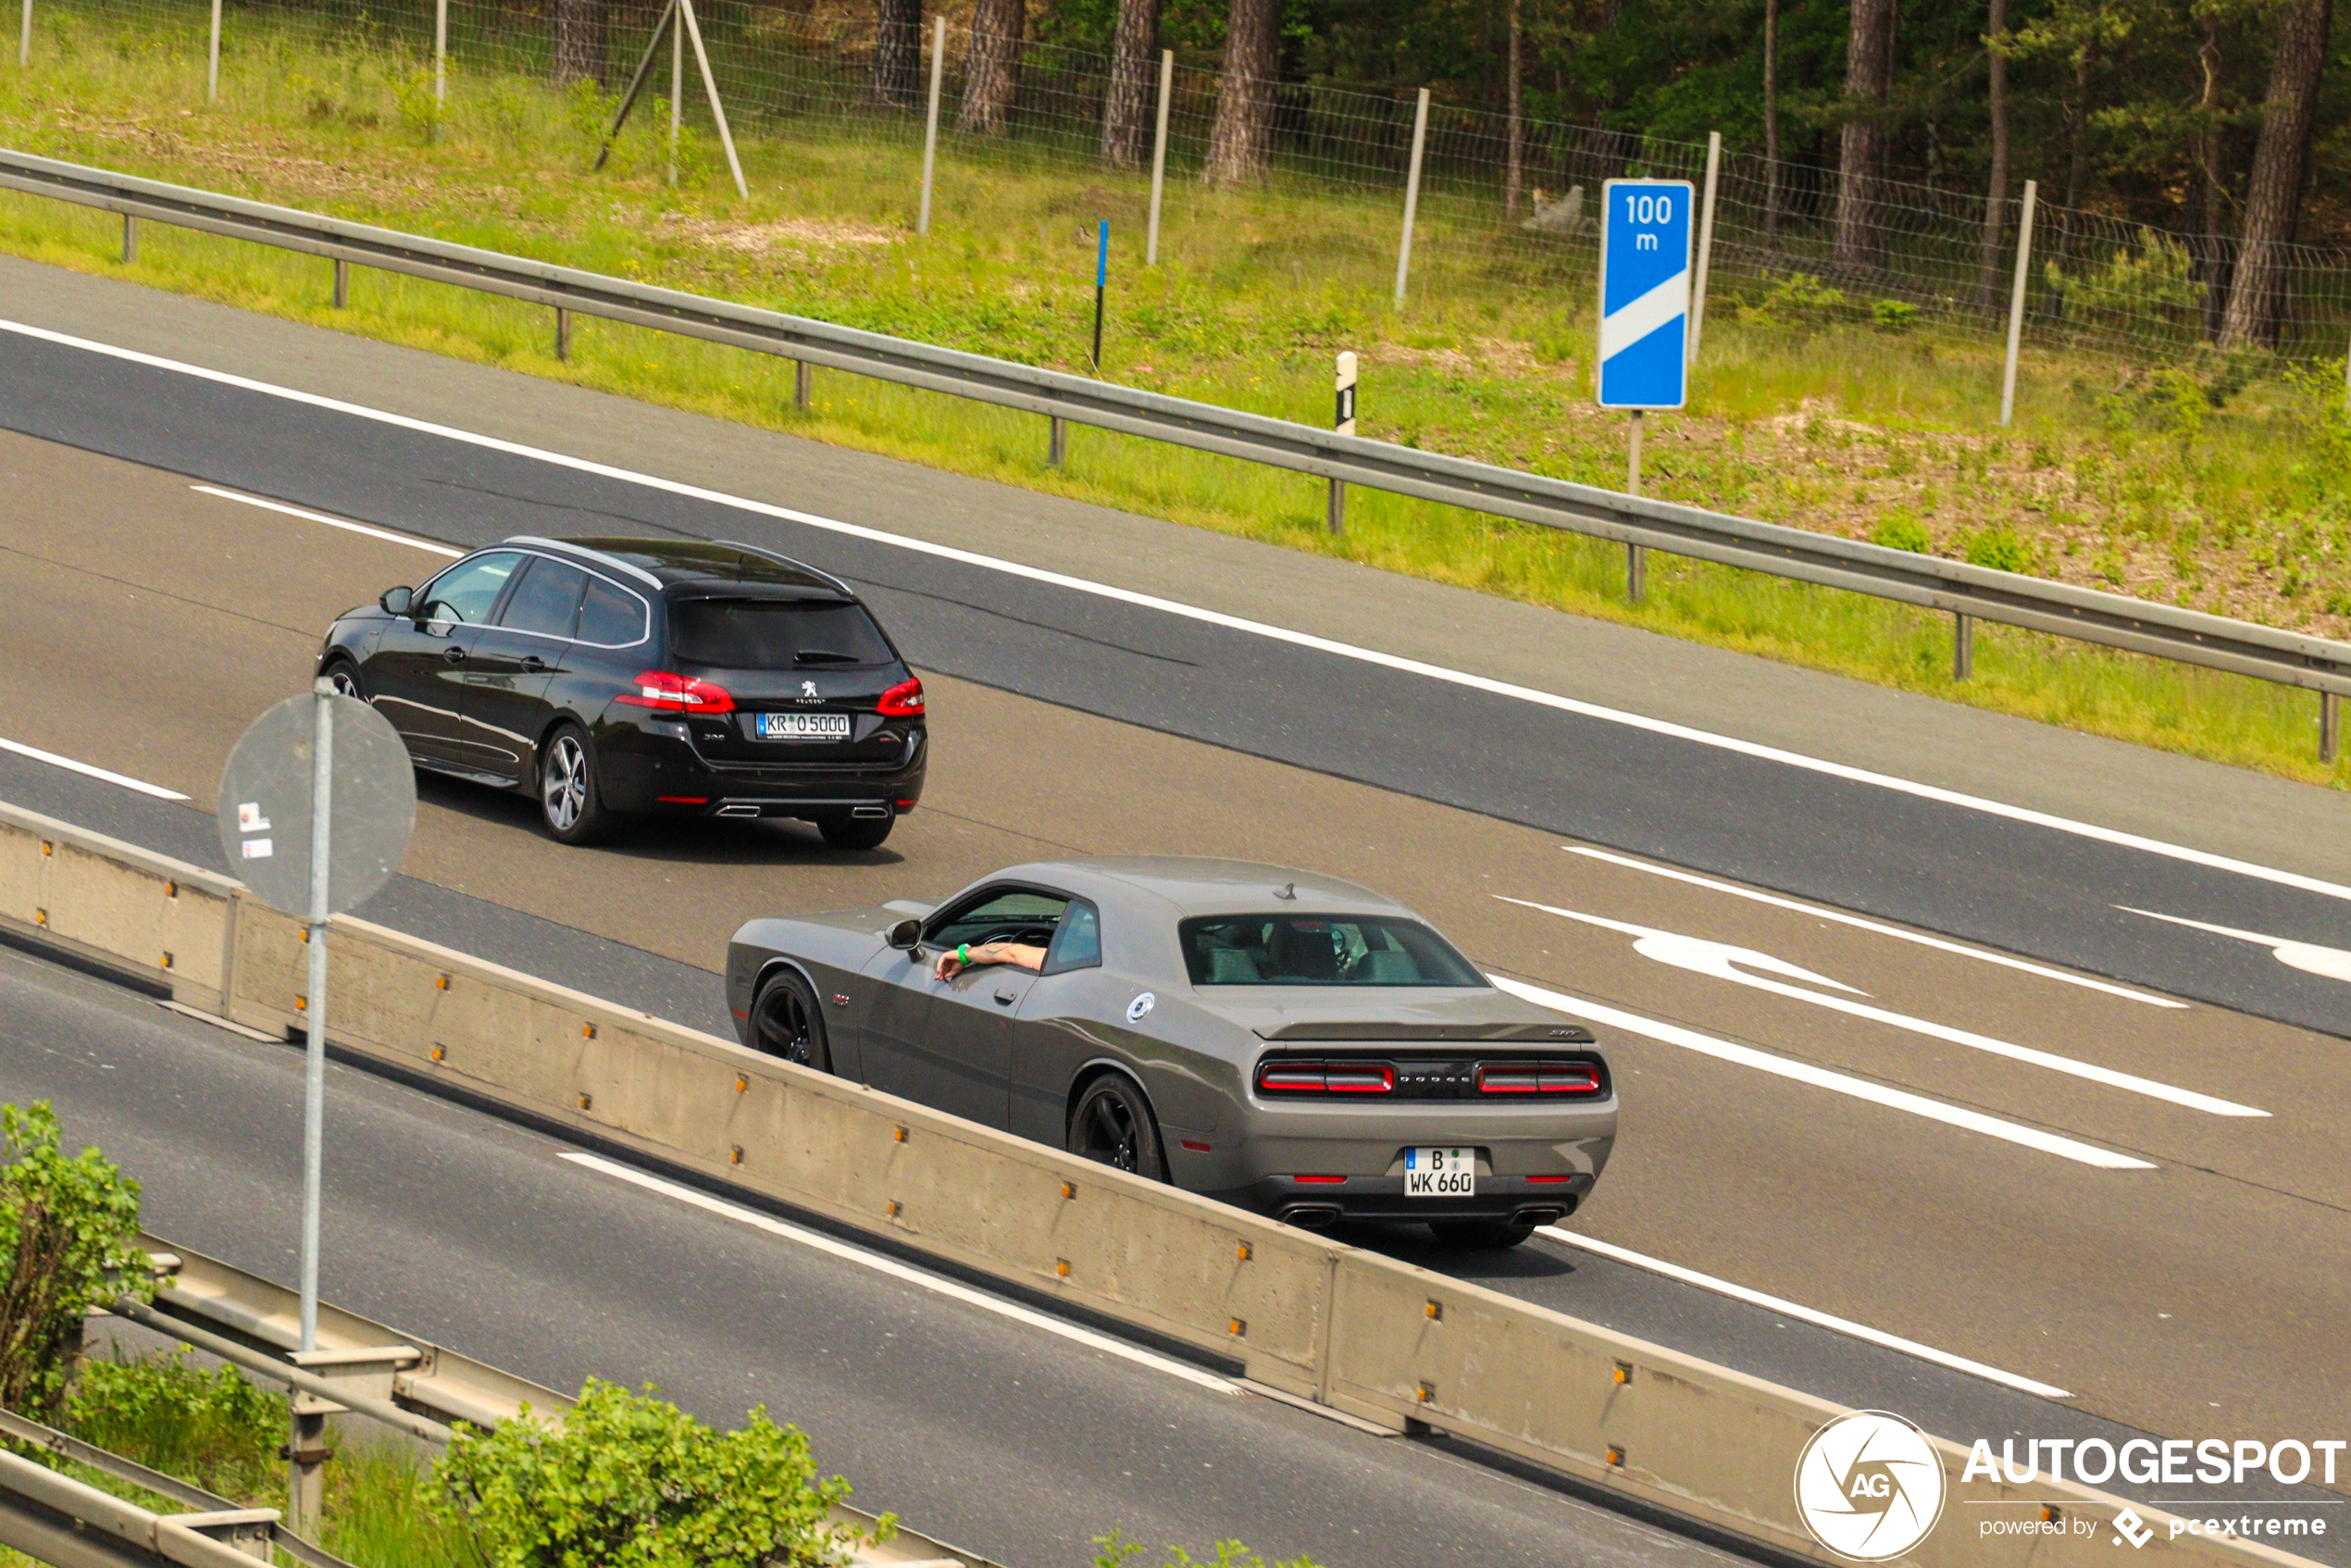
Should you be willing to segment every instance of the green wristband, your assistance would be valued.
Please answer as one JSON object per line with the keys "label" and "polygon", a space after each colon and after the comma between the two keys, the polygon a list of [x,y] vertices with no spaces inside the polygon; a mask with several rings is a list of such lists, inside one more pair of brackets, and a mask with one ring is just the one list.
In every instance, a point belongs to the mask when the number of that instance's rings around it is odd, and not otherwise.
{"label": "green wristband", "polygon": [[970,955],[968,944],[959,944],[958,952],[958,961],[960,964],[968,965],[970,961]]}

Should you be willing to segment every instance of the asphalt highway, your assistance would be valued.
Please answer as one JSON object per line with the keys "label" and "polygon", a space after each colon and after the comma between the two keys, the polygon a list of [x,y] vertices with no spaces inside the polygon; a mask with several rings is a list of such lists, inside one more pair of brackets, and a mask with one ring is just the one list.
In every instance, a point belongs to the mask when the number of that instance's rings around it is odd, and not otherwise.
{"label": "asphalt highway", "polygon": [[2302,1026],[2351,1036],[2351,986],[2278,962],[2269,944],[2173,923],[2183,917],[2240,932],[2332,944],[2344,930],[2345,890],[2264,878],[1646,728],[1135,604],[1004,568],[1005,561],[908,548],[909,539],[836,528],[442,433],[14,330],[0,331],[0,426],[246,492],[468,547],[518,532],[646,531],[743,540],[813,559],[865,590],[917,666],[1070,707],[1882,916]]}

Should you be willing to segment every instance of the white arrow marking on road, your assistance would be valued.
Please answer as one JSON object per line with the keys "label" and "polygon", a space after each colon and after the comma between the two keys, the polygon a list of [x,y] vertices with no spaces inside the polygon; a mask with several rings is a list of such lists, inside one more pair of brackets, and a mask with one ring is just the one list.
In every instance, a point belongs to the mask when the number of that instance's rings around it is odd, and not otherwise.
{"label": "white arrow marking on road", "polygon": [[2122,905],[2114,906],[2129,913],[2256,944],[2270,946],[2277,960],[2285,965],[2332,979],[2351,983],[2351,951],[2245,930]]}
{"label": "white arrow marking on road", "polygon": [[1698,1053],[1848,1096],[2105,1170],[2156,1170],[2152,1162],[2111,1151],[2085,1142],[1862,1078],[1578,998],[1489,971],[1486,977],[1499,989],[1539,1005],[1608,1027],[1684,1048]]}
{"label": "white arrow marking on road", "polygon": [[2085,1062],[1767,978],[1749,970],[1799,977],[1858,996],[1866,994],[1770,955],[1744,948],[1514,898],[1494,895],[1501,901],[1636,937],[1635,952],[1658,962],[1922,1035],[2217,1115],[2237,1117],[2267,1117],[2267,1111]]}

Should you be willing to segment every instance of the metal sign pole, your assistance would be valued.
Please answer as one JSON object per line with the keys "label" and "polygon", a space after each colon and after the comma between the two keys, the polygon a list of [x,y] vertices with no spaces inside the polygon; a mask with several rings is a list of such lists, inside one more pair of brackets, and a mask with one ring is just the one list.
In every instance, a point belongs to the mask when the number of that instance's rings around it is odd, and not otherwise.
{"label": "metal sign pole", "polygon": [[322,678],[314,685],[313,769],[311,798],[310,889],[304,1126],[304,1187],[300,1272],[300,1350],[317,1350],[320,1227],[327,983],[326,931],[329,917],[333,750],[332,685]]}
{"label": "metal sign pole", "polygon": [[1093,374],[1100,376],[1106,284],[1109,220],[1101,219],[1099,226],[1091,358]]}

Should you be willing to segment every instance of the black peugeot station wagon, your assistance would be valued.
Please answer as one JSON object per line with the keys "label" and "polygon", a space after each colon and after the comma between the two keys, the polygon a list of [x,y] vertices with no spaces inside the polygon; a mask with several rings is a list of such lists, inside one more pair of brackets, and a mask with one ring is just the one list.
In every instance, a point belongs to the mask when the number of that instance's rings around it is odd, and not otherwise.
{"label": "black peugeot station wagon", "polygon": [[317,666],[340,691],[367,700],[396,727],[418,767],[536,795],[547,831],[563,842],[588,843],[610,834],[617,817],[642,813],[811,821],[836,848],[874,849],[920,798],[927,763],[924,689],[865,606],[844,582],[793,559],[744,544],[623,538],[556,540],[522,536],[466,555],[420,588],[396,587],[335,620]]}

